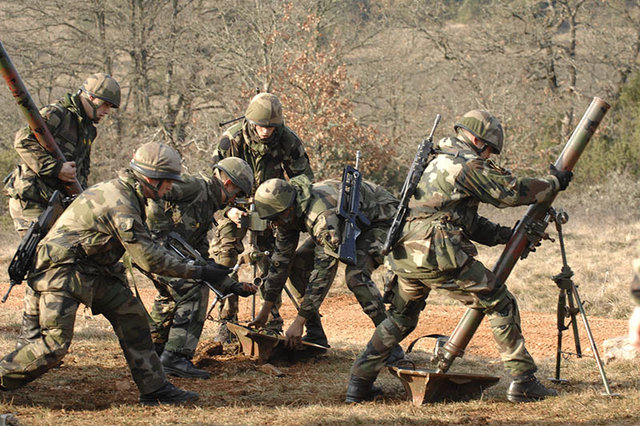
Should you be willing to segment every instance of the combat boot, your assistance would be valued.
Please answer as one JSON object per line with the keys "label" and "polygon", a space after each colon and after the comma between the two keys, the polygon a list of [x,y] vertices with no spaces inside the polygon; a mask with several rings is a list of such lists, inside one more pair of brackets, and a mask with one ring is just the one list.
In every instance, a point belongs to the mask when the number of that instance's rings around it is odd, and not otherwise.
{"label": "combat boot", "polygon": [[511,402],[517,403],[522,402],[530,402],[540,400],[546,398],[546,397],[557,396],[557,391],[546,387],[532,374],[522,378],[514,379],[511,383],[507,392],[507,399]]}
{"label": "combat boot", "polygon": [[320,345],[329,348],[328,340],[322,326],[320,316],[317,314],[307,320],[305,324],[306,330],[306,334],[302,337],[302,341],[303,341]]}
{"label": "combat boot", "polygon": [[376,396],[382,395],[382,388],[373,385],[374,380],[363,379],[352,374],[348,386],[345,402],[350,403],[360,403],[373,400]]}
{"label": "combat boot", "polygon": [[163,366],[165,373],[175,376],[185,378],[195,378],[206,379],[210,378],[210,374],[207,371],[196,368],[192,362],[185,356],[181,354],[165,350],[160,357],[160,360]]}
{"label": "combat boot", "polygon": [[389,357],[386,362],[385,365],[390,366],[392,366],[398,362],[405,359],[406,357],[405,353],[401,346],[397,343],[392,350]]}
{"label": "combat boot", "polygon": [[175,386],[170,382],[166,382],[162,387],[155,391],[147,394],[140,395],[139,401],[141,405],[178,404],[195,401],[200,397],[197,393],[180,389]]}
{"label": "combat boot", "polygon": [[41,331],[39,323],[39,316],[35,315],[23,314],[22,322],[19,336],[18,336],[15,348],[17,351],[31,342],[41,337]]}

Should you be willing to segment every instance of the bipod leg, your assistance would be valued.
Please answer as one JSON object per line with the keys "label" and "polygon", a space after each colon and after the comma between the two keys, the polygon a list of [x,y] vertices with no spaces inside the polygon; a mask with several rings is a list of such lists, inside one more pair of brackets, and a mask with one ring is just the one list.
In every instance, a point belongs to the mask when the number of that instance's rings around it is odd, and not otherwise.
{"label": "bipod leg", "polygon": [[550,379],[553,383],[567,383],[568,381],[564,379],[560,379],[562,353],[562,339],[563,333],[567,328],[564,321],[566,309],[567,309],[566,304],[567,301],[566,296],[566,292],[562,287],[559,291],[557,309],[557,347],[556,354],[555,377]]}
{"label": "bipod leg", "polygon": [[[568,313],[572,327],[574,338],[576,351],[576,355],[578,358],[582,358],[582,353],[580,340],[578,328],[576,314],[580,311],[575,307],[574,296],[571,290],[566,291],[567,295],[568,307]],[[572,286],[573,284],[572,280],[571,282]]]}

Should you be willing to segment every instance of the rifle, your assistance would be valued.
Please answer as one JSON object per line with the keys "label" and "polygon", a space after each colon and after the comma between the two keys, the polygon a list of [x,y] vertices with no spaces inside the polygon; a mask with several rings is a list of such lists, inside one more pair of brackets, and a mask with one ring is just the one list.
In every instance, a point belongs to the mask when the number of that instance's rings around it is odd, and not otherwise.
{"label": "rifle", "polygon": [[399,205],[388,233],[382,249],[382,255],[386,255],[393,249],[399,238],[403,228],[409,209],[408,205],[422,176],[423,173],[430,160],[430,156],[433,152],[433,145],[432,141],[435,130],[441,118],[440,114],[436,114],[433,126],[428,137],[419,144],[418,149],[402,188]]}
{"label": "rifle", "polygon": [[31,223],[24,238],[23,238],[16,251],[9,266],[8,271],[10,279],[10,286],[1,301],[5,303],[13,287],[22,283],[31,267],[34,259],[37,246],[40,241],[47,233],[64,210],[66,206],[61,192],[56,190],[51,197],[47,207],[37,220]]}
{"label": "rifle", "polygon": [[[551,206],[557,194],[544,202],[538,202],[530,206],[524,216],[518,223],[504,250],[493,269],[497,285],[503,285],[519,259],[523,259],[538,246],[546,234],[545,230],[553,216]],[[559,170],[572,170],[610,107],[604,100],[595,97],[568,141],[554,165]],[[469,308],[462,317],[449,339],[442,348],[438,356],[438,368],[437,373],[446,373],[456,357],[461,356],[484,317],[482,310]]]}
{"label": "rifle", "polygon": [[342,234],[342,241],[339,247],[338,252],[339,259],[345,263],[351,265],[355,265],[357,260],[356,253],[356,240],[362,230],[358,227],[357,221],[366,226],[370,225],[369,219],[360,212],[360,195],[362,176],[358,168],[361,155],[360,151],[357,151],[356,156],[355,167],[348,165],[344,168],[343,173],[339,198],[336,210],[338,216],[344,220],[344,226]]}
{"label": "rifle", "polygon": [[[241,120],[242,120],[246,117],[244,115],[237,117],[223,122],[219,122],[218,125],[221,128],[227,125],[235,122]],[[260,94],[260,87],[256,87],[255,92],[256,90],[256,94]]]}

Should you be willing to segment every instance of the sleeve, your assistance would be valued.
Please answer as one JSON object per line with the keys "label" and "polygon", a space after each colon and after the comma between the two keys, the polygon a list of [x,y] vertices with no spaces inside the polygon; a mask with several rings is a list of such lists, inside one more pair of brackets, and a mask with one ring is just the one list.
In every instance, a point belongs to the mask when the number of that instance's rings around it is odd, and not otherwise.
{"label": "sleeve", "polygon": [[314,175],[310,165],[310,160],[302,142],[294,133],[290,131],[291,135],[293,138],[293,143],[289,152],[289,155],[284,159],[283,164],[285,170],[289,178],[304,174],[313,182],[314,178]]}
{"label": "sleeve", "polygon": [[[35,173],[40,176],[48,176],[57,178],[63,163],[55,157],[39,144],[29,127],[20,130],[16,135],[14,142],[14,147],[24,163],[28,167]],[[41,111],[43,117],[49,128],[52,132],[61,124],[62,119],[58,113],[56,108],[50,106]]]}
{"label": "sleeve", "polygon": [[545,178],[517,178],[508,171],[497,166],[491,162],[478,159],[466,163],[456,181],[463,191],[483,202],[499,208],[511,207],[530,204],[543,201],[554,195],[559,189],[559,182],[552,176]]}
{"label": "sleeve", "polygon": [[165,248],[154,240],[142,220],[141,216],[132,212],[118,212],[113,214],[111,221],[113,227],[112,232],[119,240],[134,263],[144,270],[151,273],[173,277],[190,278],[200,278],[202,274],[202,266],[196,264],[192,261],[188,261],[175,257]]}
{"label": "sleeve", "polygon": [[276,230],[275,250],[272,256],[268,274],[265,282],[263,299],[270,302],[275,302],[282,291],[288,277],[289,266],[294,255],[299,241],[299,231],[292,229],[285,229],[279,226]]}
{"label": "sleeve", "polygon": [[216,148],[212,157],[212,165],[216,164],[221,160],[230,156],[228,152],[230,148],[231,144],[231,135],[229,131],[230,130],[226,130],[219,139],[218,144]]}

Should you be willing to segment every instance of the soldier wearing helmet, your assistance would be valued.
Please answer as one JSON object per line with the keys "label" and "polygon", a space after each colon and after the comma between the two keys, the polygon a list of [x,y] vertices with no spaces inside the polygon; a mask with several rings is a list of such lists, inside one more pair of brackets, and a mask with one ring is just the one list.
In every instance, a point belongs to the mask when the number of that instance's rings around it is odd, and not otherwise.
{"label": "soldier wearing helmet", "polygon": [[203,279],[219,287],[221,291],[245,295],[255,290],[252,285],[234,282],[228,277],[229,269],[213,263],[205,264],[179,259],[154,241],[145,224],[145,205],[147,200],[161,197],[170,190],[173,183],[181,180],[180,154],[166,145],[152,142],[141,146],[136,152],[128,168],[120,172],[118,178],[95,185],[81,193],[62,214],[44,239],[39,244],[33,267],[27,278],[29,286],[42,301],[38,308],[39,321],[42,326],[41,335],[0,360],[0,390],[10,390],[24,386],[59,364],[67,352],[71,343],[76,312],[81,303],[91,308],[94,314],[103,314],[110,322],[118,337],[134,380],[140,392],[140,403],[152,405],[160,403],[179,403],[198,399],[196,393],[178,389],[168,381],[159,358],[154,349],[145,310],[140,300],[134,297],[126,282],[125,269],[120,260],[126,252],[132,263],[149,273],[192,279]]}
{"label": "soldier wearing helmet", "polygon": [[[232,202],[238,196],[245,196],[251,193],[253,178],[252,170],[244,160],[230,156],[218,162],[211,177],[183,176],[183,182],[173,184],[172,189],[165,195],[163,200],[149,202],[147,206],[147,223],[152,233],[161,242],[169,232],[176,232],[190,245],[206,258],[208,254],[209,244],[207,235],[213,226],[215,212]],[[166,374],[187,378],[209,378],[209,373],[194,366],[191,359],[194,355],[204,325],[209,294],[209,289],[198,281],[180,278],[172,278],[154,274],[150,276],[158,292],[150,316],[151,335]]]}
{"label": "soldier wearing helmet", "polygon": [[[26,127],[18,131],[15,137],[14,146],[20,158],[20,162],[16,169],[5,179],[5,191],[9,197],[9,209],[16,231],[23,237],[32,221],[36,221],[46,208],[49,199],[56,189],[64,193],[64,185],[76,179],[84,189],[87,185],[90,168],[91,146],[97,135],[95,124],[114,108],[118,108],[120,103],[120,87],[114,78],[106,74],[99,73],[90,76],[76,93],[68,93],[56,103],[45,107],[40,111],[66,161],[62,162],[38,143],[30,128]],[[18,346],[39,335],[39,327],[35,314],[38,302],[34,299],[31,291],[27,288],[25,296],[25,311]]]}
{"label": "soldier wearing helmet", "polygon": [[[313,181],[313,174],[303,143],[293,131],[285,125],[281,102],[276,95],[269,93],[261,93],[253,97],[248,106],[243,120],[227,129],[222,135],[213,159],[214,165],[223,158],[237,157],[246,161],[253,171],[254,179],[252,185],[254,189],[263,182],[272,178],[292,178],[303,174]],[[227,266],[235,266],[239,254],[243,251],[242,240],[248,230],[237,227],[238,217],[241,213],[236,209],[231,209],[226,212],[216,228],[211,251],[212,257],[218,262]],[[228,298],[221,306],[220,319],[224,321],[237,321],[237,298]],[[262,251],[273,251],[273,236],[267,231],[258,236],[258,249]],[[267,324],[268,328],[278,330],[282,329],[282,321],[275,306],[273,312],[273,319]],[[230,341],[230,335],[223,323],[216,341]],[[261,275],[266,274],[267,267],[266,262],[261,262],[258,267]]]}
{"label": "soldier wearing helmet", "polygon": [[[259,186],[254,197],[257,212],[264,219],[268,219],[277,228],[275,250],[264,286],[264,304],[252,324],[259,327],[266,322],[269,311],[289,278],[295,293],[299,296],[300,308],[295,320],[286,332],[287,344],[296,347],[302,340],[326,346],[328,342],[320,321],[319,309],[333,282],[340,262],[337,254],[342,238],[343,223],[336,210],[340,193],[340,180],[328,180],[313,184],[304,176],[298,176],[288,182],[282,179],[270,179]],[[386,318],[385,308],[381,295],[370,275],[382,264],[381,249],[399,201],[382,187],[363,180],[361,187],[360,212],[371,222],[368,226],[361,223],[361,232],[356,241],[356,265],[345,265],[345,279],[347,287],[352,291],[364,311],[376,326]],[[390,362],[395,362],[404,357],[402,349],[398,345]],[[298,247],[300,233],[308,233],[309,237]],[[303,337],[303,327],[307,331]]]}
{"label": "soldier wearing helmet", "polygon": [[533,359],[525,348],[516,299],[503,284],[497,283],[495,275],[476,259],[477,251],[472,241],[491,246],[506,243],[511,236],[511,228],[498,225],[478,215],[478,207],[481,202],[502,208],[531,204],[543,200],[568,186],[572,176],[571,172],[557,170],[551,165],[550,175],[544,178],[518,178],[493,163],[489,157],[502,151],[504,134],[500,121],[488,112],[483,110],[474,110],[465,114],[454,126],[457,135],[441,139],[435,146],[436,156],[428,163],[409,206],[410,210],[398,243],[385,260],[398,277],[387,319],[379,325],[370,341],[353,365],[346,398],[347,402],[359,402],[370,399],[382,391],[372,385],[392,349],[416,327],[419,315],[431,290],[440,289],[448,291],[451,296],[476,309],[480,309],[487,315],[505,367],[512,380],[506,397],[511,401],[516,402],[539,400],[557,394],[538,381],[534,374],[537,368]]}

